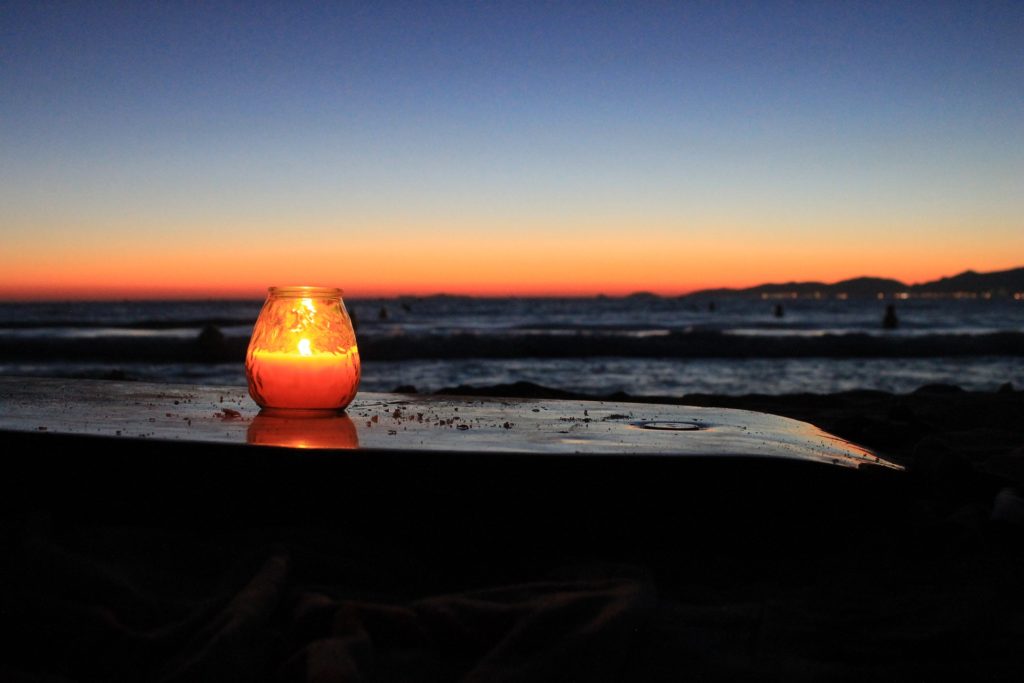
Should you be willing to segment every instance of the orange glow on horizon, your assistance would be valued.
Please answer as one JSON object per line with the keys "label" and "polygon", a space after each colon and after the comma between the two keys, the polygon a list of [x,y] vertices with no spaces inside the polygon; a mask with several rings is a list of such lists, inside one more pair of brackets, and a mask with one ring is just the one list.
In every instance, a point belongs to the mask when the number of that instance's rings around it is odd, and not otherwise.
{"label": "orange glow on horizon", "polygon": [[209,229],[192,239],[166,232],[162,238],[125,233],[116,240],[56,240],[21,244],[0,254],[0,300],[28,300],[264,298],[268,286],[295,283],[342,287],[346,298],[440,294],[484,296],[619,296],[641,291],[672,296],[710,288],[741,288],[769,282],[810,281],[832,282],[858,276],[890,277],[911,284],[956,274],[966,269],[990,271],[1019,267],[1024,238],[1015,236],[1001,242],[973,242],[969,235],[926,241],[919,230],[895,231],[888,240],[866,239],[854,230],[804,231],[772,239],[730,226],[700,231],[660,227],[632,231],[605,225],[594,229],[470,231],[464,227],[443,233],[425,229],[365,229],[341,236],[322,229],[303,242],[290,235],[282,241],[261,233],[245,238],[233,231]]}
{"label": "orange glow on horizon", "polygon": [[[603,296],[618,297],[644,292],[662,296],[679,296],[707,289],[741,289],[768,283],[817,281],[827,284],[861,275],[844,275],[830,277],[813,276],[809,277],[791,276],[772,278],[747,278],[731,281],[711,281],[680,286],[645,286],[643,282],[613,285],[599,282],[561,283],[540,283],[446,284],[439,282],[431,284],[403,283],[343,287],[346,299],[379,298],[445,295],[487,298],[514,297],[580,297]],[[126,300],[262,300],[265,296],[268,286],[252,283],[237,285],[212,284],[207,286],[142,285],[134,286],[129,283],[104,285],[60,286],[34,285],[0,285],[0,301],[111,301]],[[918,278],[894,277],[887,273],[866,273],[868,277],[893,278],[909,284],[933,280],[963,272],[964,267]],[[335,279],[309,279],[311,285],[350,285]],[[1010,269],[1015,265],[973,269],[978,271]]]}

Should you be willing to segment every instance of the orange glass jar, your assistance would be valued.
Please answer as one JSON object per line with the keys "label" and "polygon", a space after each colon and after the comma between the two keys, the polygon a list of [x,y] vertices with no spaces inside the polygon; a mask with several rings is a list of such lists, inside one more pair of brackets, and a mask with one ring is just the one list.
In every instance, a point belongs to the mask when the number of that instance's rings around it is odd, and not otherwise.
{"label": "orange glass jar", "polygon": [[342,410],[353,400],[358,388],[361,373],[359,354],[352,322],[342,300],[340,288],[296,287],[271,287],[266,301],[256,321],[246,356],[246,370],[250,395],[260,407],[287,410]]}

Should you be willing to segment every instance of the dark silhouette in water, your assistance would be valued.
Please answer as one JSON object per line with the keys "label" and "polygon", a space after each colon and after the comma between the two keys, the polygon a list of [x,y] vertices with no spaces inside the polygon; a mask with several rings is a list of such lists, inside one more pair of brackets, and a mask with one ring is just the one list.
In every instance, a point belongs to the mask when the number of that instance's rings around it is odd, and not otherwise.
{"label": "dark silhouette in water", "polygon": [[779,318],[784,317],[785,313],[784,307],[780,304],[775,304],[773,309],[773,313],[774,317]]}
{"label": "dark silhouette in water", "polygon": [[708,311],[711,312],[715,312],[716,310],[716,305],[714,301],[709,301],[707,307]]}
{"label": "dark silhouette in water", "polygon": [[230,358],[231,354],[228,348],[225,336],[221,330],[215,325],[211,324],[207,324],[202,329],[196,339],[201,359],[207,361],[222,361]]}
{"label": "dark silhouette in water", "polygon": [[386,307],[381,307],[378,312],[378,319],[382,321],[388,319],[389,315],[388,311]]}
{"label": "dark silhouette in water", "polygon": [[888,304],[882,322],[882,328],[889,330],[896,329],[899,325],[899,320],[896,314],[894,305]]}

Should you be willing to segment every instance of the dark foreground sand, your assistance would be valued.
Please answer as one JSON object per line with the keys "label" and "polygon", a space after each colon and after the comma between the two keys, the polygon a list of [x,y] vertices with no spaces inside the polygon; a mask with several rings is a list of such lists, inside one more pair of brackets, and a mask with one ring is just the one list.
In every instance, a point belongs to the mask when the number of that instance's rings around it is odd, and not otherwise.
{"label": "dark foreground sand", "polygon": [[[279,481],[274,499],[250,500],[251,479],[211,467],[194,486],[171,492],[165,472],[123,486],[164,496],[165,511],[122,518],[90,514],[89,495],[115,495],[116,486],[84,493],[66,506],[4,505],[0,617],[7,653],[0,660],[1,680],[638,681],[1020,679],[1024,665],[1024,392],[966,393],[951,387],[930,387],[906,396],[864,391],[834,395],[654,398],[636,399],[761,410],[809,421],[905,464],[910,472],[895,484],[859,481],[830,498],[803,494],[810,481],[786,482],[764,472],[680,486],[676,482],[595,472],[592,480],[459,481],[447,489],[437,480],[386,482],[376,488],[338,486],[336,496],[324,495],[324,482]],[[493,395],[561,396],[533,384],[486,389]],[[799,515],[774,515],[782,507]],[[685,487],[688,499],[671,497]]]}

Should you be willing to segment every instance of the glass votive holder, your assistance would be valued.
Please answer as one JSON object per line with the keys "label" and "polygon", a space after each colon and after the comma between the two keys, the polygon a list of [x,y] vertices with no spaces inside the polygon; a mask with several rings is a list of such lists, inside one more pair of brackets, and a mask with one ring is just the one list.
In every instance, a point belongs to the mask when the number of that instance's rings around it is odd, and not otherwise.
{"label": "glass votive holder", "polygon": [[246,372],[250,394],[255,402],[264,408],[301,411],[341,411],[355,398],[360,379],[360,360],[352,321],[343,303],[340,288],[293,286],[269,288],[268,296],[255,324],[246,355]]}

